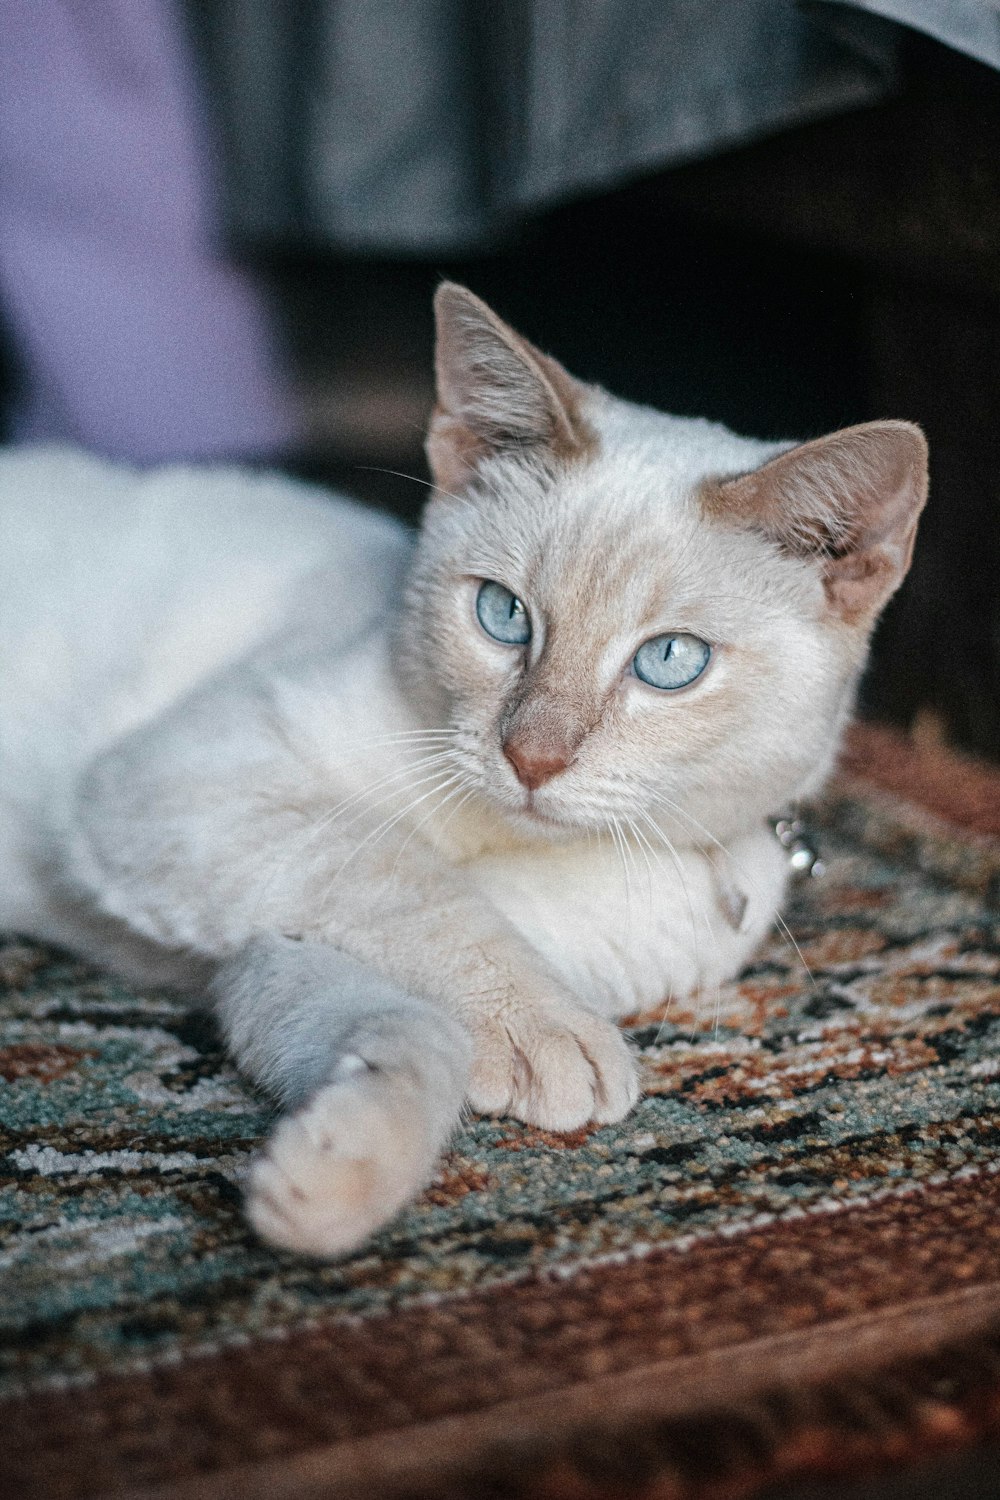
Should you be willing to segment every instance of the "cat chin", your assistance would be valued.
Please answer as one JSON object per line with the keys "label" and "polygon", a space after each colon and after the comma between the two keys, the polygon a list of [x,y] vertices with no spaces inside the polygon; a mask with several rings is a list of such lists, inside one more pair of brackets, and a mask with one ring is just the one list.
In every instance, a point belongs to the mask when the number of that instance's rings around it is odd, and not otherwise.
{"label": "cat chin", "polygon": [[528,834],[533,842],[566,842],[601,829],[592,821],[538,808],[532,804],[518,808],[504,807],[504,815],[513,828],[520,834]]}

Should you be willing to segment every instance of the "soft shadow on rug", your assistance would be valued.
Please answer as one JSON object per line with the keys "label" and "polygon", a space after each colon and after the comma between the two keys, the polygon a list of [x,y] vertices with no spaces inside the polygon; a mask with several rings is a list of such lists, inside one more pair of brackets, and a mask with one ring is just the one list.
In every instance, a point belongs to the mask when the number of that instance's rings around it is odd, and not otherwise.
{"label": "soft shadow on rug", "polygon": [[462,1135],[426,1196],[366,1251],[334,1267],[264,1250],[245,1231],[237,1205],[239,1173],[269,1118],[226,1065],[208,1023],[170,996],[133,994],[101,975],[12,939],[0,959],[0,1488],[25,1500],[154,1495],[196,1500],[419,1495],[750,1497],[788,1477],[867,1473],[998,1434],[1000,1421],[1000,775],[870,728],[855,731],[842,774],[814,817],[829,871],[798,887],[788,918],[795,945],[779,932],[739,983],[635,1026],[631,1036],[645,1063],[646,1097],[623,1125],[560,1137],[499,1120],[478,1121]]}

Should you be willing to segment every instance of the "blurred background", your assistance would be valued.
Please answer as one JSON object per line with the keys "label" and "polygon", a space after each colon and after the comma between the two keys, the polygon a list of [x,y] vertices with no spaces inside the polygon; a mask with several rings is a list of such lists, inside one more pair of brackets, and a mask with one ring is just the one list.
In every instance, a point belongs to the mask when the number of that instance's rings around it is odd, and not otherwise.
{"label": "blurred background", "polygon": [[442,275],[462,280],[577,375],[673,412],[718,418],[748,436],[802,438],[884,415],[920,421],[932,445],[932,492],[911,575],[881,624],[863,694],[863,711],[992,758],[1000,754],[1000,13],[994,0],[744,0],[494,0],[87,0],[5,0],[5,78],[0,94],[0,297],[5,436],[67,438],[136,462],[189,457],[261,460],[342,487],[415,521],[427,491],[421,439],[432,399],[430,295]]}

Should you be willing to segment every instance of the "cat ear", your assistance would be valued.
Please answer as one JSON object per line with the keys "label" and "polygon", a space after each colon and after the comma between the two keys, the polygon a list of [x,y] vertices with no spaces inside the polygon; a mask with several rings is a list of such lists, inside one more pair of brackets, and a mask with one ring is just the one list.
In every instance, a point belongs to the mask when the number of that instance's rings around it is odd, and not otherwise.
{"label": "cat ear", "polygon": [[875,616],[901,582],[910,564],[918,518],[927,497],[927,443],[918,426],[904,421],[879,421],[848,428],[791,450],[749,474],[722,483],[717,496],[718,509],[729,518],[758,529],[792,553],[820,561],[830,610],[851,624]]}
{"label": "cat ear", "polygon": [[435,296],[437,402],[430,424],[427,445],[429,463],[438,488],[448,492],[463,488],[483,458],[505,450],[551,454],[566,458],[582,455],[594,441],[580,409],[587,390],[554,360],[542,354],[506,324],[481,299],[455,283],[443,283]]}

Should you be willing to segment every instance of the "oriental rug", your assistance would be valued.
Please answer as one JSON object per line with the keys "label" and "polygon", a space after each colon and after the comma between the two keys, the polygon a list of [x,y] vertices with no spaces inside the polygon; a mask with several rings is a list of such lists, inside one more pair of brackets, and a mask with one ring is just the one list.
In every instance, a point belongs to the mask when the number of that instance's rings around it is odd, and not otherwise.
{"label": "oriental rug", "polygon": [[1000,773],[869,726],[855,730],[835,784],[812,814],[827,872],[797,885],[787,920],[739,981],[692,1004],[637,1019],[630,1038],[644,1065],[645,1097],[622,1125],[558,1136],[495,1118],[473,1122],[456,1141],[431,1189],[367,1249],[334,1266],[268,1251],[253,1240],[239,1214],[239,1177],[270,1116],[232,1072],[207,1021],[173,996],[132,993],[111,978],[11,937],[0,953],[0,1493],[24,1500],[329,1500],[483,1496],[581,1500],[630,1495],[682,1500],[748,1500],[786,1481],[866,1475],[1000,1436]]}

